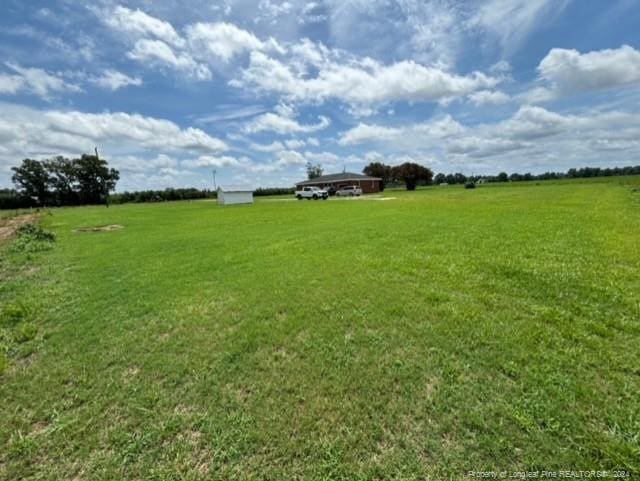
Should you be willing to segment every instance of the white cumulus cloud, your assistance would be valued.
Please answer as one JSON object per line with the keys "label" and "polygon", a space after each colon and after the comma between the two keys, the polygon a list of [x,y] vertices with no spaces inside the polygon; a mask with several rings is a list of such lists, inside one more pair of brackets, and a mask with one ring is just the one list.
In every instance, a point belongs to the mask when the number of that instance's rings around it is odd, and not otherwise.
{"label": "white cumulus cloud", "polygon": [[227,149],[227,145],[221,140],[211,137],[202,130],[190,127],[183,129],[171,121],[143,116],[138,114],[118,113],[104,113],[98,114],[78,112],[51,111],[44,114],[47,124],[47,128],[51,131],[89,139],[96,141],[103,140],[112,142],[116,139],[134,141],[147,148],[158,149],[164,148],[174,150],[181,149],[199,151],[222,151]]}
{"label": "white cumulus cloud", "polygon": [[252,134],[265,131],[270,131],[281,135],[295,133],[308,133],[326,129],[330,124],[330,120],[324,116],[320,116],[317,124],[301,124],[295,118],[295,112],[290,106],[284,105],[280,105],[275,112],[271,112],[260,115],[245,125],[244,130],[247,133]]}
{"label": "white cumulus cloud", "polygon": [[[212,55],[221,59],[225,62],[229,62],[234,56],[249,51],[266,49],[268,45],[259,40],[255,35],[234,25],[229,23],[222,22],[220,23],[198,23],[188,26],[186,30],[186,34],[189,45],[193,52],[197,52],[201,57],[207,55]],[[274,41],[270,45],[276,45]]]}
{"label": "white cumulus cloud", "polygon": [[140,39],[135,44],[133,50],[127,55],[131,58],[143,62],[172,68],[184,72],[188,75],[198,80],[210,80],[212,76],[210,69],[204,64],[196,62],[188,53],[177,53],[168,45],[160,40]]}
{"label": "white cumulus cloud", "polygon": [[16,63],[9,62],[5,62],[5,66],[13,72],[13,74],[0,74],[0,93],[11,94],[15,94],[21,92],[27,92],[35,95],[45,100],[50,100],[53,95],[65,92],[80,92],[83,90],[77,85],[66,81],[60,74],[48,72],[39,68],[32,68],[24,67]]}
{"label": "white cumulus cloud", "polygon": [[245,157],[241,158],[237,158],[232,156],[201,156],[196,159],[189,159],[181,162],[181,166],[189,168],[208,167],[213,167],[220,168],[224,167],[231,168],[236,168],[248,165],[250,163],[249,159]]}
{"label": "white cumulus cloud", "polygon": [[118,6],[111,11],[101,11],[100,14],[105,23],[112,28],[119,31],[133,33],[140,36],[152,36],[165,42],[175,46],[182,46],[184,41],[169,22],[164,21],[149,15],[139,9],[133,10],[122,6]]}
{"label": "white cumulus cloud", "polygon": [[503,92],[499,91],[482,90],[469,94],[468,98],[470,102],[477,106],[490,105],[497,105],[506,103],[510,101],[510,96]]}
{"label": "white cumulus cloud", "polygon": [[624,45],[619,48],[594,51],[583,54],[573,49],[567,49],[553,48],[540,63],[538,69],[541,78],[549,82],[563,92],[588,91],[618,87],[636,84],[640,85],[640,51],[628,45]]}
{"label": "white cumulus cloud", "polygon": [[463,76],[443,71],[437,68],[425,66],[412,61],[402,61],[386,65],[372,59],[357,59],[347,63],[327,62],[319,69],[316,76],[309,77],[297,72],[293,65],[288,65],[261,52],[252,52],[249,65],[231,85],[248,89],[254,88],[266,92],[280,94],[292,100],[318,103],[331,99],[337,99],[350,104],[359,105],[377,104],[393,101],[435,101],[467,95],[476,90],[491,88],[497,85],[502,80],[477,72]]}
{"label": "white cumulus cloud", "polygon": [[142,86],[142,78],[129,76],[123,73],[112,69],[108,69],[100,75],[92,78],[90,81],[100,87],[110,90],[115,91],[128,86]]}
{"label": "white cumulus cloud", "polygon": [[390,127],[372,124],[365,124],[361,123],[345,132],[340,136],[338,143],[343,146],[372,142],[401,142],[420,143],[430,139],[441,139],[456,135],[464,131],[464,127],[449,115],[444,117],[426,122],[397,127]]}
{"label": "white cumulus cloud", "polygon": [[255,151],[264,152],[276,152],[286,150],[285,146],[279,141],[275,141],[270,144],[265,144],[251,143],[250,148]]}

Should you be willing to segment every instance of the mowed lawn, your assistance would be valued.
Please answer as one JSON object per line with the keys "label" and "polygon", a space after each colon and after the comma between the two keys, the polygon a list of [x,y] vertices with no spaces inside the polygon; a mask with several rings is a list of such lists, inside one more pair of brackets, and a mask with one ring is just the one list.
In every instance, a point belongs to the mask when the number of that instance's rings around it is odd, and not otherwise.
{"label": "mowed lawn", "polygon": [[[0,379],[0,479],[91,480],[302,479],[306,480],[463,479],[469,470],[626,470],[632,476],[640,474],[640,178],[550,183],[430,188],[414,192],[386,191],[387,200],[294,201],[259,198],[255,205],[221,207],[209,201],[60,209],[42,217],[42,225],[58,234],[53,250],[28,254],[0,250],[0,299],[5,317],[2,332],[8,362]],[[99,233],[77,233],[74,229],[120,223],[124,229]]]}

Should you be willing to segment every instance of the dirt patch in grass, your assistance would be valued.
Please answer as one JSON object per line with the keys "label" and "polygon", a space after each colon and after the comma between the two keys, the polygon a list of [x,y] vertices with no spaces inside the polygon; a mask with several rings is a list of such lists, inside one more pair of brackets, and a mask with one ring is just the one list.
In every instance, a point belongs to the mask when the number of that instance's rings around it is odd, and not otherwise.
{"label": "dirt patch in grass", "polygon": [[18,228],[22,225],[35,222],[38,218],[38,214],[25,214],[27,215],[22,215],[8,218],[4,219],[0,219],[0,243],[1,243],[13,237]]}
{"label": "dirt patch in grass", "polygon": [[41,434],[45,432],[50,428],[50,424],[46,422],[42,421],[39,421],[33,424],[32,425],[31,430],[31,434],[36,436]]}
{"label": "dirt patch in grass", "polygon": [[124,381],[127,383],[129,382],[137,376],[140,371],[140,369],[136,366],[132,366],[123,372],[122,376]]}
{"label": "dirt patch in grass", "polygon": [[119,230],[124,228],[124,226],[117,224],[111,224],[113,225],[109,225],[97,227],[89,227],[76,229],[75,233],[76,232],[82,233],[91,232],[107,232],[112,231]]}

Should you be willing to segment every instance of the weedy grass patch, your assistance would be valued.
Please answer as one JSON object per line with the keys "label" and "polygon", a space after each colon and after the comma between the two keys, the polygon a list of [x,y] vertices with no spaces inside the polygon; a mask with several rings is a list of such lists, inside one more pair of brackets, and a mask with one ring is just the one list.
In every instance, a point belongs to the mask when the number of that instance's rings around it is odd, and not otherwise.
{"label": "weedy grass patch", "polygon": [[16,239],[10,246],[10,250],[17,252],[36,252],[51,249],[52,245],[55,241],[55,234],[42,228],[38,223],[26,223],[19,226],[15,231]]}
{"label": "weedy grass patch", "polygon": [[[384,193],[393,202],[274,202],[259,198],[254,205],[221,207],[210,201],[57,209],[41,223],[57,237],[48,251],[16,252],[5,244],[0,254],[0,299],[4,371],[0,377],[0,479],[338,479],[463,479],[468,471],[512,470],[621,469],[636,477],[640,472],[640,215],[637,177],[573,181],[442,187]],[[125,225],[105,235],[78,235],[80,227]]]}

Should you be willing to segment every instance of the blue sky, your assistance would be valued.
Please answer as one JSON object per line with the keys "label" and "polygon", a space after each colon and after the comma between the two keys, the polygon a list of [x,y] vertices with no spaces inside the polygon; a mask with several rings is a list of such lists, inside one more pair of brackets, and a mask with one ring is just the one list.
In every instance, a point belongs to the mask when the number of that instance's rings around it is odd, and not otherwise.
{"label": "blue sky", "polygon": [[189,0],[153,1],[3,0],[0,9],[0,186],[10,186],[11,169],[25,157],[76,156],[97,146],[103,157],[122,172],[118,190],[185,186],[212,187],[211,170],[216,169],[219,183],[288,186],[305,177],[305,162],[321,163],[327,173],[342,170],[359,171],[372,160],[395,164],[413,160],[439,172],[491,173],[560,170],[583,166],[619,166],[640,163],[640,3],[636,0],[320,0],[312,2],[261,0],[232,0],[209,2]]}

